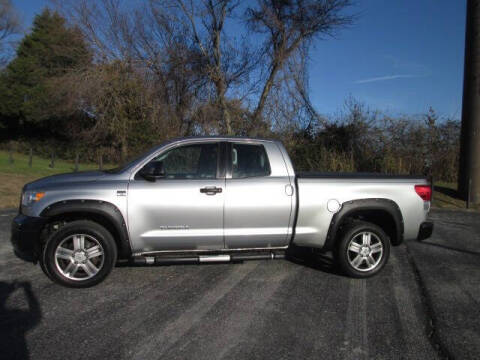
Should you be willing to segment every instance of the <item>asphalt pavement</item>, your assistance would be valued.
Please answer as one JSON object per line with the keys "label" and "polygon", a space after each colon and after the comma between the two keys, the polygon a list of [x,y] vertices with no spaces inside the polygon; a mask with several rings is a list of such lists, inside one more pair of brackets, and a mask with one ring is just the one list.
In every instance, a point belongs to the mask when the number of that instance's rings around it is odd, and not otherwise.
{"label": "asphalt pavement", "polygon": [[338,274],[329,257],[314,258],[300,254],[293,260],[252,261],[235,264],[184,265],[144,267],[119,266],[98,286],[87,289],[68,289],[52,283],[37,266],[22,261],[14,256],[9,241],[12,211],[2,211],[0,215],[0,358],[65,359],[97,358],[112,359],[430,359],[444,358],[473,359],[480,357],[480,213],[433,211],[432,216],[436,224],[433,237],[423,243],[411,242],[392,249],[390,261],[380,275],[366,280],[350,279]]}

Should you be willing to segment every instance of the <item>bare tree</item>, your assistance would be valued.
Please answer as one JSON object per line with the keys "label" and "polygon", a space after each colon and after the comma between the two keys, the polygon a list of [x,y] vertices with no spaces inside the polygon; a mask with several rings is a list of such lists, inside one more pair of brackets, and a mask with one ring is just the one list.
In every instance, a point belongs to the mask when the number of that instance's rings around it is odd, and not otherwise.
{"label": "bare tree", "polygon": [[297,66],[293,66],[291,61],[286,69],[292,76],[295,87],[295,91],[298,95],[300,104],[302,104],[309,119],[306,127],[310,127],[324,125],[326,124],[326,119],[319,114],[313,105],[309,96],[308,79],[308,46],[300,46],[299,50],[297,51],[299,60],[293,63]]}
{"label": "bare tree", "polygon": [[225,33],[225,26],[228,19],[232,17],[234,10],[239,6],[239,1],[225,0],[207,0],[199,1],[175,0],[174,5],[167,1],[153,2],[169,15],[172,21],[182,23],[185,29],[189,28],[187,33],[202,59],[203,71],[215,88],[215,100],[220,109],[222,123],[227,134],[232,134],[236,131],[233,128],[229,105],[226,95],[231,86],[240,84],[245,80],[256,65],[255,56],[246,40],[240,46],[232,43]]}
{"label": "bare tree", "polygon": [[267,75],[252,117],[253,123],[257,122],[263,111],[268,97],[277,75],[283,68],[288,60],[302,45],[307,46],[315,37],[333,36],[337,30],[353,22],[352,16],[344,14],[345,9],[351,5],[351,0],[257,0],[257,7],[247,8],[247,20],[253,31],[266,35],[264,47],[265,55],[268,60]]}
{"label": "bare tree", "polygon": [[192,109],[205,92],[205,77],[201,72],[202,58],[189,40],[188,32],[190,27],[185,28],[183,24],[175,21],[154,1],[138,4],[134,7],[122,0],[105,0],[101,1],[79,0],[62,2],[57,5],[66,16],[81,29],[96,55],[96,62],[106,64],[117,61],[129,64],[128,68],[144,74],[143,78],[164,108],[169,117],[177,123],[178,135],[189,135],[192,131]]}
{"label": "bare tree", "polygon": [[173,114],[178,120],[180,134],[184,135],[189,134],[193,131],[193,123],[192,123],[194,108],[200,106],[200,102],[208,98],[207,84],[208,79],[203,72],[204,60],[198,49],[193,46],[189,34],[190,27],[186,24],[176,21],[152,0],[148,7],[135,12],[134,29],[133,38],[131,44],[135,58],[139,59],[153,74],[157,83],[158,94],[165,104],[169,104],[172,108]]}
{"label": "bare tree", "polygon": [[[323,121],[309,100],[307,77],[307,56],[309,46],[313,38],[334,34],[337,29],[349,23],[351,18],[343,14],[343,10],[350,4],[350,0],[298,0],[292,1],[268,0],[258,0],[257,5],[251,8],[237,0],[154,0],[134,5],[121,0],[69,0],[66,7],[62,1],[65,14],[81,28],[95,52],[98,63],[106,63],[117,60],[130,64],[132,68],[144,67],[146,74],[145,79],[151,80],[162,103],[168,106],[170,116],[176,117],[181,135],[199,132],[224,132],[228,134],[268,134],[274,121],[289,123],[299,120],[307,125]],[[243,30],[232,36],[230,22],[246,7],[250,30],[266,34],[263,44]],[[276,94],[269,104],[269,116],[262,120],[270,93]],[[201,118],[201,125],[194,122]]]}
{"label": "bare tree", "polygon": [[3,66],[8,61],[7,40],[11,35],[18,34],[21,30],[21,23],[19,15],[13,6],[11,0],[0,0],[0,66]]}

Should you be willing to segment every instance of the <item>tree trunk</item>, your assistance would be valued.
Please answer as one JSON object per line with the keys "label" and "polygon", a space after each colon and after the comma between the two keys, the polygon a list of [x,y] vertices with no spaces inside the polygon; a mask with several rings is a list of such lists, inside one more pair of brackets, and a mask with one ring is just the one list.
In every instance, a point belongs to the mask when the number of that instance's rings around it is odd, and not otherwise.
{"label": "tree trunk", "polygon": [[213,21],[214,19],[213,37],[213,50],[214,64],[213,79],[217,92],[217,100],[221,110],[222,121],[227,135],[233,135],[233,130],[231,124],[230,114],[225,97],[226,91],[225,73],[222,69],[222,60],[221,37],[222,30],[226,15],[227,6],[227,2],[222,2],[222,8],[221,15],[217,18],[214,11],[212,2],[210,2],[210,11]]}
{"label": "tree trunk", "polygon": [[226,104],[224,91],[220,91],[222,93],[218,94],[218,100],[219,104],[222,114],[222,120],[227,134],[225,135],[234,135],[233,130],[231,124],[231,120],[230,113]]}
{"label": "tree trunk", "polygon": [[122,141],[121,146],[121,161],[122,163],[126,162],[126,160],[128,156],[128,146],[126,140],[126,139]]}
{"label": "tree trunk", "polygon": [[29,162],[28,164],[30,168],[32,167],[33,157],[33,150],[34,149],[30,148],[29,153]]}
{"label": "tree trunk", "polygon": [[258,122],[263,111],[267,98],[272,87],[275,79],[276,74],[278,71],[281,65],[280,63],[274,63],[271,70],[268,78],[265,84],[260,97],[256,108],[254,111],[252,118],[252,122],[250,125],[250,132]]}

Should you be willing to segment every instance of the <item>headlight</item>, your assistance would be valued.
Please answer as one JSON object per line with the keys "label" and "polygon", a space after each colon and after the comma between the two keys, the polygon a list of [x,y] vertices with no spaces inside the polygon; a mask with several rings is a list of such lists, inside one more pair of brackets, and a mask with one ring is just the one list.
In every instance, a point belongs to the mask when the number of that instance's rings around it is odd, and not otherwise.
{"label": "headlight", "polygon": [[29,206],[34,203],[38,201],[44,197],[45,196],[45,192],[30,191],[25,191],[22,196],[22,206]]}

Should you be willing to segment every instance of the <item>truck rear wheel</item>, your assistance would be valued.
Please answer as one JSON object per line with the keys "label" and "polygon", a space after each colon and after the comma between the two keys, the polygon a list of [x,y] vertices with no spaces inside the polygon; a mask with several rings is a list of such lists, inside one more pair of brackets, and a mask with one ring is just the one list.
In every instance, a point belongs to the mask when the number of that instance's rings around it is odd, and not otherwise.
{"label": "truck rear wheel", "polygon": [[336,257],[339,264],[344,273],[352,277],[360,278],[364,278],[372,276],[379,272],[385,265],[388,259],[390,251],[390,242],[388,237],[384,231],[378,226],[372,223],[361,221],[354,221],[343,233],[336,250]]}
{"label": "truck rear wheel", "polygon": [[94,222],[85,220],[69,222],[59,230],[53,233],[46,242],[43,253],[43,263],[47,275],[56,282],[64,286],[80,288],[93,286],[104,280],[110,272],[114,266],[117,258],[117,252],[116,245],[112,236],[104,227]]}

